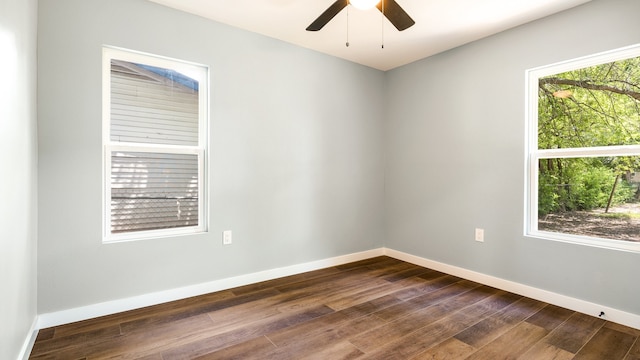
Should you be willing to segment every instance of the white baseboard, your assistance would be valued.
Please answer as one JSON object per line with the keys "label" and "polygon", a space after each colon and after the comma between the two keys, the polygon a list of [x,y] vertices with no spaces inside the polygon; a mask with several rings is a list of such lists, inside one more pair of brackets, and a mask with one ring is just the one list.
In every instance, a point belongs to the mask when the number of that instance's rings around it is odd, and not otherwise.
{"label": "white baseboard", "polygon": [[[476,282],[544,302],[558,306],[620,324],[638,329],[640,329],[640,315],[626,312],[620,310],[575,298],[563,295],[503,279],[446,264],[391,249],[385,249],[385,255],[414,264]],[[603,317],[598,315],[602,312],[606,313]]]}
{"label": "white baseboard", "polygon": [[384,248],[371,250],[305,263],[248,274],[185,287],[147,294],[60,311],[42,314],[38,318],[37,329],[41,329],[89,319],[159,304],[237,287],[320,269],[384,255]]}
{"label": "white baseboard", "polygon": [[529,286],[416,256],[387,248],[380,248],[371,250],[300,264],[243,275],[190,286],[101,303],[39,315],[33,331],[32,339],[27,339],[25,346],[34,339],[38,329],[46,328],[89,319],[168,302],[274,279],[384,255],[490,286],[583,313],[596,316],[604,311],[603,319],[635,328],[640,330],[640,315],[634,314]]}
{"label": "white baseboard", "polygon": [[35,343],[38,332],[38,317],[36,317],[33,322],[26,338],[20,351],[17,360],[28,360],[33,347]]}

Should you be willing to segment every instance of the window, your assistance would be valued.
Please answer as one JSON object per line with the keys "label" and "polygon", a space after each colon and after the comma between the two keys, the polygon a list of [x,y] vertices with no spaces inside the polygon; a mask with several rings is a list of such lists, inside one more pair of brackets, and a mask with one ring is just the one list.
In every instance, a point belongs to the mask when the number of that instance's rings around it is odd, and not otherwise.
{"label": "window", "polygon": [[640,251],[640,178],[637,174],[640,170],[640,46],[634,46],[527,71],[528,106],[527,205],[526,234],[549,239],[631,251]]}
{"label": "window", "polygon": [[206,176],[208,104],[208,67],[181,61],[108,47],[103,50],[103,138],[104,160],[103,238],[105,242],[188,234],[206,231]]}

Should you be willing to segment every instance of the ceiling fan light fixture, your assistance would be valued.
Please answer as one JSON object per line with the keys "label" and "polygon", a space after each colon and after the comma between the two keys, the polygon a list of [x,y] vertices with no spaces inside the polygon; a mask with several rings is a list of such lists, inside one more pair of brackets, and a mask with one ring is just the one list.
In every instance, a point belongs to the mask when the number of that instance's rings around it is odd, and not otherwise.
{"label": "ceiling fan light fixture", "polygon": [[372,9],[382,0],[349,0],[349,3],[356,8],[362,10],[367,10]]}

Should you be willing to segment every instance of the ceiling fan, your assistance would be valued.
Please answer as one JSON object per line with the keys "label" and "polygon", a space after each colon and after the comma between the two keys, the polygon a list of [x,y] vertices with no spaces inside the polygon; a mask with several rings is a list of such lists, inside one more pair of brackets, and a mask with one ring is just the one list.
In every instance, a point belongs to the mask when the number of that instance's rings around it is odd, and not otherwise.
{"label": "ceiling fan", "polygon": [[[416,23],[402,8],[395,0],[383,0],[375,1],[373,2],[369,1],[371,4],[371,9],[374,5],[400,32],[410,27]],[[337,0],[312,23],[305,29],[308,31],[317,31],[321,29],[343,9],[350,4],[356,6],[355,4],[363,1],[347,0]]]}

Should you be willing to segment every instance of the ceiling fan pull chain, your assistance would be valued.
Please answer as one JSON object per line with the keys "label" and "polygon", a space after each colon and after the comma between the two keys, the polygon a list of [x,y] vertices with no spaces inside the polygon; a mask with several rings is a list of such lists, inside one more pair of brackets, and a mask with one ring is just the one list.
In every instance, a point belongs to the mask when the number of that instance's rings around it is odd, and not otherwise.
{"label": "ceiling fan pull chain", "polygon": [[381,48],[384,49],[384,23],[385,13],[384,15],[385,9],[385,1],[387,0],[382,0],[381,3],[381,10],[382,8],[381,15]]}
{"label": "ceiling fan pull chain", "polygon": [[347,13],[346,18],[347,16],[347,20],[346,39],[346,47],[349,47],[350,43],[349,45],[349,7],[347,7]]}

